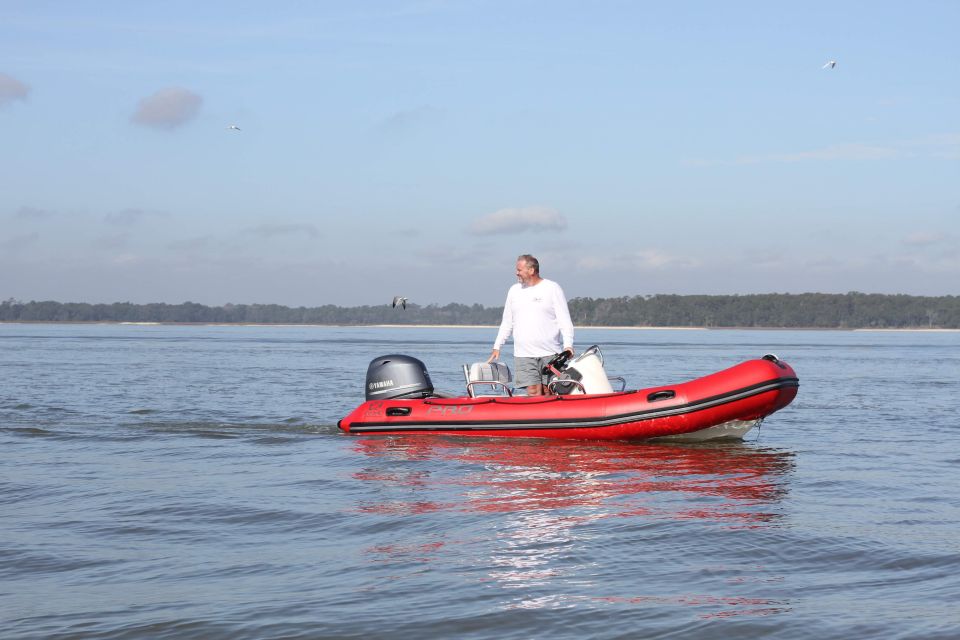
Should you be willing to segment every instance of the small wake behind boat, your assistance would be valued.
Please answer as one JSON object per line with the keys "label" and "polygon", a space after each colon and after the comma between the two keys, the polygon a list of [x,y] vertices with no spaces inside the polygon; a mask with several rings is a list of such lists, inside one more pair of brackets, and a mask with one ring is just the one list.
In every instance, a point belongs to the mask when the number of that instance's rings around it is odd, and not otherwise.
{"label": "small wake behind boat", "polygon": [[425,366],[418,359],[403,355],[386,355],[371,361],[367,374],[366,401],[337,423],[340,429],[351,434],[432,434],[614,440],[665,440],[698,441],[718,439],[740,439],[767,416],[788,405],[798,393],[799,381],[793,369],[773,355],[747,361],[724,370],[680,384],[636,390],[613,391],[611,380],[607,378],[599,348],[593,346],[567,365],[559,356],[553,363],[556,375],[549,385],[556,395],[530,397],[511,395],[509,370],[503,363],[463,365],[468,394],[459,398],[435,393]]}

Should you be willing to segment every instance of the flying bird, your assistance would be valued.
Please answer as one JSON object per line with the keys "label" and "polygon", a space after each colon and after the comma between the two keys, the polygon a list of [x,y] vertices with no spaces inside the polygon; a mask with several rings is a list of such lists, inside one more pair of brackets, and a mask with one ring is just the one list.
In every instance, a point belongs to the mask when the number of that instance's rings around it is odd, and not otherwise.
{"label": "flying bird", "polygon": [[234,124],[232,124],[227,127],[228,131],[229,130],[241,131],[241,128],[238,126]]}
{"label": "flying bird", "polygon": [[407,299],[408,298],[400,296],[394,296],[392,303],[392,307],[396,308],[399,304],[405,311],[406,307]]}
{"label": "flying bird", "polygon": [[837,63],[835,60],[830,60],[822,66],[822,70],[828,68],[832,69],[836,67]]}

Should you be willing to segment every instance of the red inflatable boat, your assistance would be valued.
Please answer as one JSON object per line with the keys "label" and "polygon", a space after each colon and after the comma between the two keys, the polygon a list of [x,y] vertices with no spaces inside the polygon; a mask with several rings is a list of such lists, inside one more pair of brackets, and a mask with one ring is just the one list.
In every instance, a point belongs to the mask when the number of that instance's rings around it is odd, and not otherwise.
{"label": "red inflatable boat", "polygon": [[[694,380],[673,385],[614,392],[606,379],[599,350],[593,347],[576,359],[551,384],[560,395],[531,397],[511,395],[500,365],[464,367],[468,394],[462,397],[442,397],[434,392],[426,369],[418,359],[400,355],[383,356],[371,362],[367,378],[367,400],[337,423],[340,429],[350,434],[431,434],[615,440],[703,440],[741,438],[764,418],[791,403],[798,391],[799,381],[792,367],[770,354]],[[481,389],[502,395],[478,395]]]}

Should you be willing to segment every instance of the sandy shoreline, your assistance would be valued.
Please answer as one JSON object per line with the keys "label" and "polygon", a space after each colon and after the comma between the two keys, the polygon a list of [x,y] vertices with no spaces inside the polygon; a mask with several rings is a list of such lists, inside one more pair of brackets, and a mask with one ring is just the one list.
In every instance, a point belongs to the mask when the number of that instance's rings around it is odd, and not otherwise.
{"label": "sandy shoreline", "polygon": [[[354,325],[294,323],[252,323],[158,322],[98,321],[9,321],[3,320],[0,324],[17,325],[112,325],[139,326],[183,326],[292,327],[369,328],[460,329],[481,329],[496,330],[500,325],[468,325],[392,324]],[[576,325],[575,330],[652,331],[788,331],[838,331],[892,333],[960,333],[960,329],[940,328],[852,328],[830,327],[700,327],[678,326],[612,326]]]}
{"label": "sandy shoreline", "polygon": [[[659,331],[663,330],[676,331],[715,331],[720,330],[743,331],[753,330],[760,331],[839,331],[862,332],[899,332],[922,333],[959,333],[960,329],[934,328],[892,328],[884,329],[862,328],[848,328],[832,327],[828,328],[814,327],[699,327],[677,326],[608,326],[576,325],[575,330],[610,330],[621,331],[628,330]],[[378,328],[449,328],[498,329],[499,325],[385,325],[337,325]],[[333,326],[331,325],[310,325],[314,326]]]}

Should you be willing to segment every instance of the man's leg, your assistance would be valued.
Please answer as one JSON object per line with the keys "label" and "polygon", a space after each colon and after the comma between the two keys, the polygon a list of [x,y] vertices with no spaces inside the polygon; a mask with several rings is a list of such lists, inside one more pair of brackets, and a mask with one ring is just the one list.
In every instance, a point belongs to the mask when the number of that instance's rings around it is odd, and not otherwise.
{"label": "man's leg", "polygon": [[528,396],[532,396],[551,395],[548,387],[544,384],[546,376],[542,374],[543,368],[552,358],[548,356],[535,359],[536,363],[536,377],[539,383],[527,386],[527,392]]}
{"label": "man's leg", "polygon": [[539,358],[523,358],[515,357],[516,386],[525,388],[528,396],[537,396],[544,395],[545,391],[543,384],[543,377],[540,371],[542,366]]}

